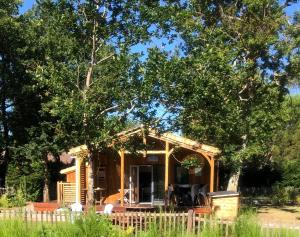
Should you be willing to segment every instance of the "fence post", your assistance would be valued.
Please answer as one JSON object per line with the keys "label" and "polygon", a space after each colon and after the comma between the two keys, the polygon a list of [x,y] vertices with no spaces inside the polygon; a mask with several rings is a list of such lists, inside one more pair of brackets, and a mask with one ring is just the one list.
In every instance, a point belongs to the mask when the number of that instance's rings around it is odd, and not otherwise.
{"label": "fence post", "polygon": [[197,222],[198,226],[197,230],[198,232],[197,231],[198,236],[199,236],[201,232],[201,225],[200,227],[201,221],[201,215],[199,212],[198,217],[198,224]]}
{"label": "fence post", "polygon": [[57,201],[60,205],[61,202],[60,197],[60,181],[58,181],[57,184]]}
{"label": "fence post", "polygon": [[228,237],[229,235],[229,226],[228,221],[226,221],[225,232],[225,236]]}
{"label": "fence post", "polygon": [[161,233],[162,229],[162,213],[160,210],[159,217],[159,230]]}
{"label": "fence post", "polygon": [[27,212],[25,208],[24,213],[24,219],[26,227],[27,229]]}
{"label": "fence post", "polygon": [[53,214],[54,212],[52,210],[50,214],[51,224],[53,224]]}
{"label": "fence post", "polygon": [[188,213],[187,226],[187,232],[190,232],[188,233],[192,232],[193,224],[193,211],[191,208],[189,211],[188,209]]}
{"label": "fence post", "polygon": [[182,236],[184,236],[185,230],[186,232],[185,227],[185,213],[183,212],[181,213],[182,221],[182,226],[181,224],[182,232]]}
{"label": "fence post", "polygon": [[139,217],[140,225],[140,232],[142,232],[143,228],[142,216],[142,212],[139,212],[139,215],[140,219]]}

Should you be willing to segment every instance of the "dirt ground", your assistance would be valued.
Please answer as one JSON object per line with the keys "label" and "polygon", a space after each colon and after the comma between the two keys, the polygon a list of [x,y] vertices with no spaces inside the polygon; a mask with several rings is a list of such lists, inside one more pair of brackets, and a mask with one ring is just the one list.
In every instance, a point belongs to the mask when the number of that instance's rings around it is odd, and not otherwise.
{"label": "dirt ground", "polygon": [[292,226],[298,228],[300,228],[300,206],[288,206],[276,207],[265,206],[258,208],[257,213],[258,213],[258,217],[260,221],[263,225],[287,226]]}

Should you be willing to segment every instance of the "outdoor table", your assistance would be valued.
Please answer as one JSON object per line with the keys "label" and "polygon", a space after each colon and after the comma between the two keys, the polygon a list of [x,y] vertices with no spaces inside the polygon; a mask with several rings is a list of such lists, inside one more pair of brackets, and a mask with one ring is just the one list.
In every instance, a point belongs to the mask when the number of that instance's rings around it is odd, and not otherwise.
{"label": "outdoor table", "polygon": [[102,202],[103,197],[102,192],[106,189],[104,188],[98,187],[94,189],[95,194],[97,192],[99,192],[99,200],[96,200],[95,204],[96,202],[96,206],[97,204],[102,205],[101,200]]}

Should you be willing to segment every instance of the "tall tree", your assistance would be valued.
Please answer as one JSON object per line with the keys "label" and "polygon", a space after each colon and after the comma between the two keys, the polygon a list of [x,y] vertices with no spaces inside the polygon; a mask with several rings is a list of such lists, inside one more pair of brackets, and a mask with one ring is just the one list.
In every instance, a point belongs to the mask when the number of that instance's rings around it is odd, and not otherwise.
{"label": "tall tree", "polygon": [[0,1],[0,85],[0,99],[1,103],[0,114],[0,186],[4,186],[7,169],[7,167],[12,156],[10,148],[26,142],[26,129],[36,123],[36,119],[38,104],[35,94],[25,89],[30,83],[30,78],[23,64],[24,56],[25,58],[24,49],[27,47],[22,28],[23,24],[23,18],[17,14],[20,1]]}
{"label": "tall tree", "polygon": [[[40,91],[42,106],[40,112],[41,120],[46,121],[49,127],[46,131],[51,131],[50,139],[60,147],[68,147],[82,144],[86,144],[89,148],[89,189],[88,197],[89,203],[93,203],[93,152],[107,145],[111,140],[124,126],[128,118],[140,117],[144,120],[148,118],[145,109],[149,99],[147,91],[140,74],[140,63],[138,59],[139,55],[130,52],[131,46],[148,39],[150,35],[148,31],[149,25],[143,18],[148,9],[154,6],[145,4],[141,1],[117,1],[113,0],[105,1],[79,1],[65,0],[55,1],[45,0],[37,2],[37,6],[28,16],[29,25],[37,55],[32,64],[28,64],[36,83],[34,87]],[[47,155],[47,151],[42,154]]]}
{"label": "tall tree", "polygon": [[272,143],[272,133],[280,123],[280,117],[278,113],[287,90],[285,89],[287,78],[287,59],[290,52],[287,46],[290,39],[287,35],[288,24],[284,9],[292,1],[287,1],[285,6],[274,0],[258,1],[241,0],[229,1],[216,0],[218,1],[174,1],[165,8],[172,15],[167,26],[179,34],[183,42],[182,51],[174,55],[163,52],[159,49],[152,49],[147,67],[148,72],[146,78],[159,88],[157,96],[166,108],[172,108],[171,112],[177,115],[174,125],[188,135],[200,141],[217,145],[223,152],[223,159],[232,170],[227,189],[236,190],[243,161],[252,156],[269,157]]}
{"label": "tall tree", "polygon": [[300,99],[299,95],[286,98],[281,114],[283,118],[284,122],[281,128],[276,131],[274,138],[274,145],[272,151],[272,160],[281,167],[282,171],[282,179],[281,183],[286,186],[290,186],[299,187],[300,183],[300,158],[299,154],[300,150]]}

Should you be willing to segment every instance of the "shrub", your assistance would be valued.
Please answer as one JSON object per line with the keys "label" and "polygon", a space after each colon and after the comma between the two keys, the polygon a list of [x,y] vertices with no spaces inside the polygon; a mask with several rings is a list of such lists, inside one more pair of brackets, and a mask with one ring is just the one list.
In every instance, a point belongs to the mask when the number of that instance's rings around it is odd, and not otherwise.
{"label": "shrub", "polygon": [[289,186],[285,187],[281,185],[275,185],[273,187],[272,204],[277,205],[281,205],[288,204],[292,203],[293,204],[297,203],[297,197],[299,193],[299,189],[292,186]]}
{"label": "shrub", "polygon": [[87,215],[87,216],[76,219],[74,223],[76,227],[79,231],[79,236],[86,237],[90,237],[115,236],[119,236],[119,232],[121,231],[118,227],[113,225],[108,219],[108,218],[102,215],[97,215],[94,211],[90,211]]}
{"label": "shrub", "polygon": [[274,185],[272,189],[273,189],[273,194],[271,198],[272,200],[272,204],[275,205],[282,205],[286,204],[289,200],[289,194],[286,188],[283,187],[279,185]]}
{"label": "shrub", "polygon": [[21,189],[19,189],[15,192],[16,191],[11,191],[6,193],[0,197],[0,207],[6,208],[13,207],[21,207],[25,205],[26,203],[25,195],[24,194]]}
{"label": "shrub", "polygon": [[8,208],[9,206],[9,200],[7,196],[7,194],[5,194],[1,196],[0,199],[0,207],[4,208]]}
{"label": "shrub", "polygon": [[21,207],[25,205],[26,203],[25,195],[24,194],[22,190],[20,189],[19,189],[9,198],[9,202],[12,207]]}

